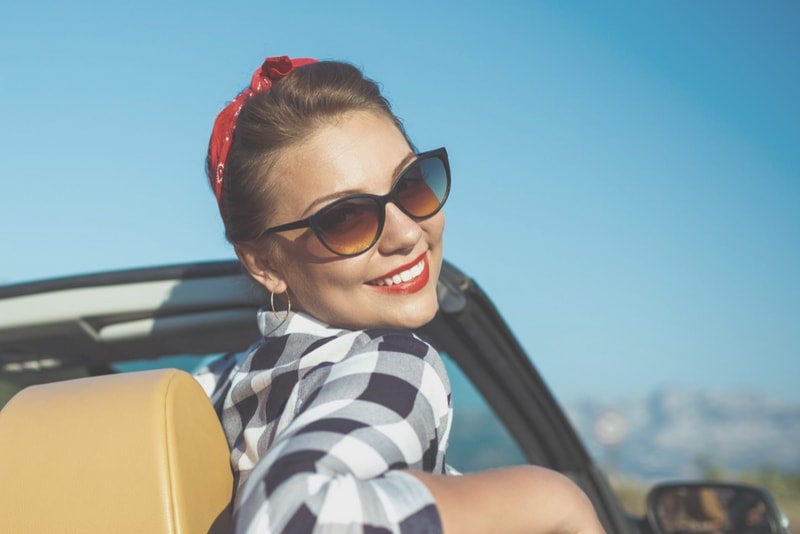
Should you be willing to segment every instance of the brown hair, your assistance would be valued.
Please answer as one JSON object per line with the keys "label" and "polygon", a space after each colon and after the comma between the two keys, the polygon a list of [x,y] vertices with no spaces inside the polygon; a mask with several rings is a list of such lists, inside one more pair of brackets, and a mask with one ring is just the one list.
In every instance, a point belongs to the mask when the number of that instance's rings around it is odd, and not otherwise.
{"label": "brown hair", "polygon": [[[247,101],[239,114],[224,170],[222,201],[226,238],[233,244],[253,241],[264,231],[274,200],[268,177],[283,149],[305,140],[320,127],[351,111],[372,111],[390,118],[408,140],[401,122],[393,113],[389,103],[381,94],[377,84],[364,76],[358,68],[346,63],[326,61],[299,67],[284,78],[275,82],[269,91],[255,94]],[[211,177],[214,171],[207,161],[207,171]]]}

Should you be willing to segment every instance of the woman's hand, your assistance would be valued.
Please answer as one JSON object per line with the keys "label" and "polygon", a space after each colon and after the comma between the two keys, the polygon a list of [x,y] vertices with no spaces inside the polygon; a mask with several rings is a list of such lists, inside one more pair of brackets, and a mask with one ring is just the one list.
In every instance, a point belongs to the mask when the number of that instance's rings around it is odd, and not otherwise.
{"label": "woman's hand", "polygon": [[445,533],[477,533],[494,532],[515,533],[600,534],[604,532],[589,499],[578,486],[565,476],[555,471],[535,466],[520,466],[457,476],[434,475],[429,473],[410,472],[425,484],[435,499]]}

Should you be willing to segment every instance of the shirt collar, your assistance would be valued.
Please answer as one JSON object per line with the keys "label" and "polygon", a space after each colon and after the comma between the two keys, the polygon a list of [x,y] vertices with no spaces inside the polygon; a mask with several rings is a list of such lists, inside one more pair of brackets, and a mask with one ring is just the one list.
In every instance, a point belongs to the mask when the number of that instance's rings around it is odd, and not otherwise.
{"label": "shirt collar", "polygon": [[300,312],[292,311],[288,313],[288,318],[285,311],[274,312],[270,309],[264,308],[260,308],[257,316],[260,332],[265,337],[276,337],[292,333],[308,333],[323,336],[337,335],[342,332],[342,329],[332,327],[321,321],[307,314]]}

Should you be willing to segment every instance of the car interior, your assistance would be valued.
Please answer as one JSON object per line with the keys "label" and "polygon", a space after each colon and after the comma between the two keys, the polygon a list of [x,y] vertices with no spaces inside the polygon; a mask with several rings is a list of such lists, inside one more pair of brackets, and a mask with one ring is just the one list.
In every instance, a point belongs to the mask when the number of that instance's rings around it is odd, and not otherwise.
{"label": "car interior", "polygon": [[[206,471],[209,464],[230,477],[229,452],[217,417],[202,389],[184,384],[191,375],[176,370],[141,373],[137,369],[165,366],[194,370],[202,360],[244,348],[258,336],[254,312],[264,299],[230,262],[205,267],[198,277],[184,269],[90,277],[3,289],[0,314],[8,318],[0,347],[0,478],[25,482],[5,487],[0,502],[0,531],[52,531],[47,520],[99,531],[177,532],[225,528],[231,481],[218,486],[213,494],[209,481],[181,477]],[[469,471],[526,461],[523,452],[486,405],[459,367],[446,357],[463,423],[459,425],[465,447],[451,447],[450,457],[459,470]],[[467,304],[462,292],[441,287],[443,309],[460,310]],[[190,416],[187,410],[164,411],[167,404],[181,397],[180,406],[198,406],[196,413],[179,431],[173,425]],[[180,528],[187,516],[207,524]],[[183,447],[194,449],[194,457],[183,459]],[[188,474],[173,466],[194,465]],[[205,514],[183,511],[199,507]],[[450,335],[430,331],[433,338]],[[481,367],[475,374],[490,377]]]}
{"label": "car interior", "polygon": [[[254,314],[265,298],[242,273],[235,260],[103,274],[0,287],[0,478],[21,481],[0,490],[0,532],[64,530],[65,525],[80,525],[80,530],[155,532],[224,531],[231,496],[230,481],[220,485],[220,494],[202,495],[218,484],[192,477],[212,466],[230,476],[228,447],[209,399],[188,373],[151,375],[134,371],[164,365],[192,370],[205,359],[244,349],[259,335]],[[462,472],[529,462],[559,470],[579,484],[596,504],[602,520],[609,525],[627,525],[627,519],[552,395],[488,298],[467,276],[445,262],[439,282],[440,315],[418,332],[444,355],[457,408],[448,456],[449,463]],[[180,394],[195,397],[177,404],[208,412],[199,423],[186,411],[163,408]],[[206,522],[183,527],[183,507],[202,509],[205,514],[187,513],[191,520]],[[129,380],[138,380],[142,387],[124,394],[115,391]],[[187,429],[169,430],[170,418],[185,418]],[[163,376],[173,377],[176,385],[190,380],[196,387],[165,385]],[[143,478],[148,463],[153,463],[157,471]],[[175,365],[180,358],[191,359],[191,365]],[[218,442],[213,445],[201,445],[203,439]],[[194,451],[184,460],[182,450]],[[113,524],[116,512],[124,516]]]}

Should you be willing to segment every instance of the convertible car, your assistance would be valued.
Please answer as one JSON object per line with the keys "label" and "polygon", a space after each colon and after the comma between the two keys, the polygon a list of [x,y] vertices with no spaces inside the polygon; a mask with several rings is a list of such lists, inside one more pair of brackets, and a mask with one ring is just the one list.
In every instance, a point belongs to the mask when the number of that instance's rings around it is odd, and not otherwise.
{"label": "convertible car", "polygon": [[[204,532],[229,530],[231,483],[224,438],[211,405],[189,373],[223,355],[244,349],[258,337],[254,312],[268,300],[232,260],[86,275],[0,287],[0,525],[0,532]],[[608,533],[709,532],[768,533],[788,532],[788,525],[768,491],[745,485],[680,482],[659,485],[649,492],[646,517],[632,517],[623,508],[546,385],[488,297],[473,280],[446,261],[438,287],[440,311],[433,321],[418,332],[443,354],[451,378],[455,416],[447,462],[463,472],[522,463],[538,464],[565,473],[586,491]]]}

